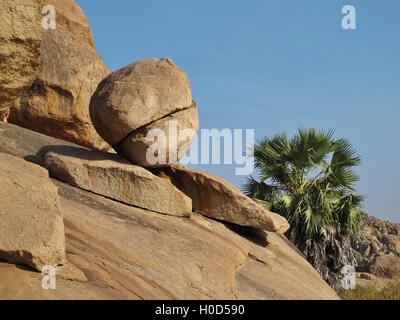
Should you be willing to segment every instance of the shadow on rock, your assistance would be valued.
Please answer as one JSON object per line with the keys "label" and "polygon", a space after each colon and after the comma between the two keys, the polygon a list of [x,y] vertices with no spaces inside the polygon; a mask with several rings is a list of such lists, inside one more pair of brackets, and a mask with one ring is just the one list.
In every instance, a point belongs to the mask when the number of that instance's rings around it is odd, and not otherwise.
{"label": "shadow on rock", "polygon": [[265,231],[252,228],[251,227],[247,227],[241,226],[226,222],[222,222],[225,226],[233,232],[246,239],[259,246],[263,247],[267,247],[269,243],[268,244],[267,234]]}

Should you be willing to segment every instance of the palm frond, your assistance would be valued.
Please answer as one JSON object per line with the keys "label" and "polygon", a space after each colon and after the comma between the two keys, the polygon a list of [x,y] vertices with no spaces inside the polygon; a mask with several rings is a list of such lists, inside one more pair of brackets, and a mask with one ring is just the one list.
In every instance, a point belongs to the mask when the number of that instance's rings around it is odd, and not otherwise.
{"label": "palm frond", "polygon": [[300,170],[307,171],[314,167],[317,167],[324,163],[327,156],[331,150],[331,141],[334,131],[331,130],[326,132],[322,130],[308,129],[299,129],[297,134],[290,140],[291,150],[289,155],[290,161],[293,165],[295,167]]}
{"label": "palm frond", "polygon": [[339,139],[333,143],[332,147],[334,152],[333,153],[331,163],[330,165],[333,167],[352,167],[357,166],[361,164],[361,158],[348,140],[344,139]]}
{"label": "palm frond", "polygon": [[264,201],[272,202],[276,200],[276,199],[279,195],[279,190],[275,187],[267,184],[263,182],[260,182],[256,180],[251,176],[249,177],[248,177],[246,182],[242,187],[241,189],[244,194],[253,199],[256,199]]}

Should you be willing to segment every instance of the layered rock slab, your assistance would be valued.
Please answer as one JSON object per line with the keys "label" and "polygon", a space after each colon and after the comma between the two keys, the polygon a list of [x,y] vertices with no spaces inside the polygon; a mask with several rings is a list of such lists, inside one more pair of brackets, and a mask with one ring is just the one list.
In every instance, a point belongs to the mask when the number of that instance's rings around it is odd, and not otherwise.
{"label": "layered rock slab", "polygon": [[155,170],[155,172],[162,177],[166,177],[172,181],[174,185],[192,199],[194,211],[205,216],[243,226],[266,230],[273,232],[284,233],[289,229],[289,225],[285,218],[275,213],[268,211],[246,196],[237,188],[221,178],[208,173],[190,169],[180,165],[172,165],[165,168]]}
{"label": "layered rock slab", "polygon": [[45,169],[10,155],[0,153],[0,259],[14,263],[26,265],[40,271],[44,265],[61,265],[66,263],[65,252],[65,242],[63,218],[61,213],[57,187],[51,182]]}
{"label": "layered rock slab", "polygon": [[192,211],[192,203],[190,198],[180,191],[169,181],[158,177],[141,167],[130,164],[128,161],[114,154],[92,151],[87,149],[74,147],[62,146],[42,150],[44,166],[48,169],[52,177],[65,182],[73,186],[131,205],[160,213],[184,217],[189,217]]}

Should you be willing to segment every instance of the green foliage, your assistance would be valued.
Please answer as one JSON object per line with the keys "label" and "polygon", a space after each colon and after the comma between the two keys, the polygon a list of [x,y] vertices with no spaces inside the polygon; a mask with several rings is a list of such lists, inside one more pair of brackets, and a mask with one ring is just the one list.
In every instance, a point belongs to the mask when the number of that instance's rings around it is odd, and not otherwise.
{"label": "green foliage", "polygon": [[379,289],[372,285],[364,287],[358,287],[354,290],[339,290],[338,293],[341,298],[345,300],[400,300],[400,281],[394,281],[387,284],[383,289]]}
{"label": "green foliage", "polygon": [[332,131],[320,131],[313,129],[300,129],[294,137],[290,138],[284,133],[257,141],[254,150],[255,166],[259,174],[258,179],[250,176],[243,188],[245,194],[264,203],[269,209],[282,215],[287,219],[291,226],[288,236],[305,255],[306,257],[328,282],[334,286],[339,280],[339,271],[345,264],[355,264],[354,252],[351,248],[349,237],[360,230],[361,216],[360,207],[364,197],[354,194],[354,186],[358,179],[352,168],[360,164],[360,157],[349,142],[344,139],[334,140]]}

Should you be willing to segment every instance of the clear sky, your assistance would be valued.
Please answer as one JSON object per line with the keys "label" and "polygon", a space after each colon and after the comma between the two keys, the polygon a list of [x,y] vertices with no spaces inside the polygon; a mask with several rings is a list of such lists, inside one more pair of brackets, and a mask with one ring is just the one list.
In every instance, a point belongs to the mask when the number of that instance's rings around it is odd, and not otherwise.
{"label": "clear sky", "polygon": [[[110,69],[115,70],[140,59],[152,57],[170,57],[186,71],[191,81],[193,96],[200,107],[200,128],[253,128],[257,138],[285,131],[292,135],[299,127],[336,128],[336,137],[347,137],[362,155],[363,164],[357,170],[361,178],[357,191],[367,196],[365,210],[375,216],[400,222],[400,131],[400,0],[394,0],[240,0],[197,1],[191,0],[78,0],[92,26],[98,51]],[[239,186],[244,182],[244,177],[235,176],[233,165],[201,166],[200,168],[220,175]],[[357,30],[343,30],[341,26],[341,8],[348,3],[357,9]]]}

